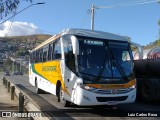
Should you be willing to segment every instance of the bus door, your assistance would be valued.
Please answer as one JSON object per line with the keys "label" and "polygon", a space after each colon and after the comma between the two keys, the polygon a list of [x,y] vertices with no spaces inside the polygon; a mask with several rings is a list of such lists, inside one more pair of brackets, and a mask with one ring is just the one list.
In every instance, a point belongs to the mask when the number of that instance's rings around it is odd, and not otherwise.
{"label": "bus door", "polygon": [[62,41],[63,48],[64,54],[64,59],[61,64],[62,70],[62,75],[65,85],[65,86],[67,89],[70,95],[74,96],[74,86],[77,78],[76,74],[75,59],[75,55],[73,53],[72,44],[71,39],[69,35],[65,35],[67,36],[63,36]]}

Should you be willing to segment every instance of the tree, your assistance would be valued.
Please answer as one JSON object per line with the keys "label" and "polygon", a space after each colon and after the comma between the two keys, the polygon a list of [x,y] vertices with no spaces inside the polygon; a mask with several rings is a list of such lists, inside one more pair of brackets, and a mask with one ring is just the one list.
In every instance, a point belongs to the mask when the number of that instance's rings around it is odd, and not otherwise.
{"label": "tree", "polygon": [[158,24],[160,27],[160,21],[159,19]]}
{"label": "tree", "polygon": [[158,21],[159,29],[159,41],[160,39],[160,20]]}
{"label": "tree", "polygon": [[29,51],[26,49],[21,49],[17,51],[16,50],[16,55],[17,57],[22,56],[29,55]]}
{"label": "tree", "polygon": [[[20,2],[23,2],[19,0],[0,0],[0,19],[2,19],[6,17],[11,14],[15,14],[17,9]],[[32,3],[32,0],[25,0],[23,1],[30,2]]]}
{"label": "tree", "polygon": [[160,40],[157,40],[157,46],[159,46],[160,48]]}
{"label": "tree", "polygon": [[10,59],[6,59],[5,61],[4,59],[3,65],[6,70],[11,71],[12,61]]}

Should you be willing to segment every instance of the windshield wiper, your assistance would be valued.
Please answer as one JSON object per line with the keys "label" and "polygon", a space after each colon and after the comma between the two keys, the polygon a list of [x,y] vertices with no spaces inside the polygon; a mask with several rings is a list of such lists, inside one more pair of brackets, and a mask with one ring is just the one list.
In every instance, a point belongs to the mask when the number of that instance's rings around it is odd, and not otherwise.
{"label": "windshield wiper", "polygon": [[98,75],[95,80],[95,81],[99,81],[105,69],[106,62],[108,62],[107,57],[106,58],[103,63],[103,65],[102,63],[103,68],[100,68]]}
{"label": "windshield wiper", "polygon": [[111,56],[112,60],[110,61],[114,62],[119,72],[124,79],[124,80],[129,81],[129,80],[126,75],[123,69],[119,63],[114,57],[111,49]]}
{"label": "windshield wiper", "polygon": [[[102,76],[103,73],[105,69],[105,64],[106,66],[107,62],[109,62],[108,59],[107,54],[108,56],[108,52],[107,48],[105,48],[106,50],[106,56],[104,61],[102,65],[102,69],[101,67],[100,69],[97,76],[95,80],[96,82],[99,81]],[[109,63],[107,64],[109,65]]]}

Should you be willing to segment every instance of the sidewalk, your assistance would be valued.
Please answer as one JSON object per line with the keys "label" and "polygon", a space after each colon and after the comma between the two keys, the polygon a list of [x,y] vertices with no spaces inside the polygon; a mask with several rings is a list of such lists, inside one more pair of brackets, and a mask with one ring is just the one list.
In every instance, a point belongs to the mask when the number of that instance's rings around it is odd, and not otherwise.
{"label": "sidewalk", "polygon": [[[0,75],[0,112],[9,111],[17,111],[18,109],[18,100],[15,96],[13,101],[12,99],[11,101],[11,93],[8,93],[7,88],[5,88],[4,84],[3,86],[3,82]],[[9,118],[4,118],[0,117],[0,120],[30,120],[27,118],[16,118],[18,117],[14,118],[7,117]]]}
{"label": "sidewalk", "polygon": [[5,88],[5,85],[4,87],[3,82],[1,78],[0,79],[0,111],[5,110],[17,110],[18,109],[17,105],[18,107],[18,101],[16,97],[15,96],[15,100],[11,100],[11,93],[9,93],[7,92],[7,88]]}

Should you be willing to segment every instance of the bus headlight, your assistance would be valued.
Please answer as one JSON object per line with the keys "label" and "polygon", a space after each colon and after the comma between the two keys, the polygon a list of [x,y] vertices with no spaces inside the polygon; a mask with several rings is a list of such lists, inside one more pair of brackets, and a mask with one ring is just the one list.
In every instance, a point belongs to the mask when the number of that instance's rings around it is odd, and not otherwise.
{"label": "bus headlight", "polygon": [[130,87],[129,86],[130,91],[135,89],[136,88],[136,84],[134,85]]}
{"label": "bus headlight", "polygon": [[96,89],[96,88],[91,87],[81,83],[79,83],[78,86],[83,89],[88,91],[92,91]]}

